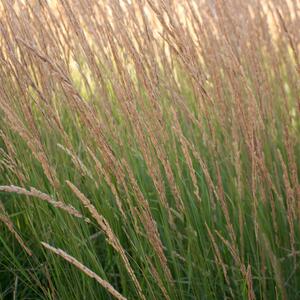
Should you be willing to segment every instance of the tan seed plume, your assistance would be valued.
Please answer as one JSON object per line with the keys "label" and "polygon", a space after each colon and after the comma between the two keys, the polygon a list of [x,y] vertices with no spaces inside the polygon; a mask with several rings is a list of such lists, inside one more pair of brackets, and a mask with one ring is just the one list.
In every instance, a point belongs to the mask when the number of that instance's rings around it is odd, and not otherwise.
{"label": "tan seed plume", "polygon": [[104,280],[98,275],[94,272],[88,268],[76,259],[68,254],[64,251],[58,248],[53,247],[45,242],[41,242],[42,245],[47,249],[62,257],[64,259],[86,274],[88,276],[94,279],[112,295],[117,299],[122,300],[124,300],[128,299],[126,298],[119,293],[110,283],[105,280]]}
{"label": "tan seed plume", "polygon": [[73,184],[69,181],[66,181],[68,185],[74,193],[82,203],[89,211],[98,224],[105,234],[108,242],[117,252],[121,257],[127,270],[133,281],[137,289],[139,296],[143,299],[145,299],[140,285],[133,270],[127,257],[125,251],[116,235],[114,233],[112,229],[106,219],[99,213],[95,207],[85,195]]}

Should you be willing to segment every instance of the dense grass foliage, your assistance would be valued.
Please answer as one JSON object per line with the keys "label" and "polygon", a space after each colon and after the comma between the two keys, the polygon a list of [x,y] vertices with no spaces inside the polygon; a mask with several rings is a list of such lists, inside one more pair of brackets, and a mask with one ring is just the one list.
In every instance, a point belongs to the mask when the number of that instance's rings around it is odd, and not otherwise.
{"label": "dense grass foliage", "polygon": [[300,137],[300,4],[299,0],[60,0],[22,1],[1,0],[0,8],[0,299],[205,299],[300,299],[300,188],[299,183]]}

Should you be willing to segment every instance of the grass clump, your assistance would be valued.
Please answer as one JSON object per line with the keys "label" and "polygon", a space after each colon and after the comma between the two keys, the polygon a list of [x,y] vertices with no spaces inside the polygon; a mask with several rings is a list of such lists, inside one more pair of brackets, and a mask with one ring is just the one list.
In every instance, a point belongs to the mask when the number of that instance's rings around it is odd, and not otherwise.
{"label": "grass clump", "polygon": [[228,0],[194,0],[99,1],[95,0],[15,1],[3,0],[0,5],[0,241],[0,295],[4,299],[297,299],[300,295],[299,245],[300,205],[299,166],[300,157],[299,46],[300,2],[286,0],[246,1]]}

